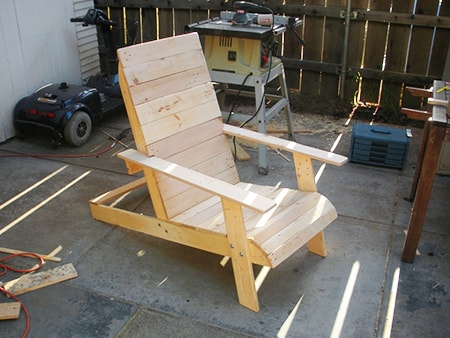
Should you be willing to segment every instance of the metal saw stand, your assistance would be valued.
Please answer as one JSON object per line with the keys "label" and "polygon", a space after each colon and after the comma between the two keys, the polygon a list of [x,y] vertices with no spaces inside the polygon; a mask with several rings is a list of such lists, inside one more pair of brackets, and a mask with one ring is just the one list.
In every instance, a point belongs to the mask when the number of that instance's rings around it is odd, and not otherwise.
{"label": "metal saw stand", "polygon": [[[237,94],[238,90],[226,87],[230,84],[237,85],[241,85],[245,82],[245,87],[254,87],[254,92],[246,91],[242,91],[240,95],[254,97],[255,99],[255,108],[257,112],[255,117],[257,121],[257,131],[265,134],[267,131],[267,122],[276,114],[284,110],[286,118],[289,140],[295,140],[292,123],[292,119],[286,82],[283,64],[280,62],[269,70],[257,76],[253,75],[249,76],[235,73],[210,70],[211,80],[218,83],[220,87],[219,92],[222,94]],[[267,146],[258,144],[259,173],[265,175],[268,173],[268,169]],[[266,94],[266,85],[277,79],[279,80],[280,95]],[[251,117],[247,114],[233,113],[231,117],[231,121],[245,122]],[[229,112],[222,112],[224,120],[228,119]],[[267,104],[268,100],[276,102],[268,108]]]}

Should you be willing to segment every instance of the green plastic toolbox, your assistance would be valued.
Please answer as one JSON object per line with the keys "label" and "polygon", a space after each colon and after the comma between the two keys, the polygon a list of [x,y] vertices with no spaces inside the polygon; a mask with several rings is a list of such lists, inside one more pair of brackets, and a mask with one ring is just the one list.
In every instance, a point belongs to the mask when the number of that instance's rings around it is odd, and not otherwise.
{"label": "green plastic toolbox", "polygon": [[409,145],[409,139],[405,129],[395,128],[358,123],[353,126],[350,150],[350,161],[364,164],[394,168],[400,169],[404,169],[406,163]]}

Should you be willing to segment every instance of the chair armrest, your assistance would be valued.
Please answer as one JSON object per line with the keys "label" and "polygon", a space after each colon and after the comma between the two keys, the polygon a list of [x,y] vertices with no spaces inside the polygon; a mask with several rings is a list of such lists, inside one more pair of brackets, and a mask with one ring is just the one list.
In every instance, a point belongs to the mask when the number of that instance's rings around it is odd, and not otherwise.
{"label": "chair armrest", "polygon": [[302,154],[310,157],[313,159],[337,166],[341,166],[346,163],[348,159],[347,157],[330,152],[321,150],[313,147],[302,145],[293,141],[291,141],[275,137],[269,135],[225,124],[223,129],[226,134],[239,138],[282,149],[294,153]]}
{"label": "chair armrest", "polygon": [[149,157],[133,149],[128,149],[118,154],[118,157],[136,165],[154,170],[193,186],[197,187],[220,197],[234,201],[253,210],[264,213],[276,206],[273,200],[245,190],[239,187],[176,164],[157,157]]}

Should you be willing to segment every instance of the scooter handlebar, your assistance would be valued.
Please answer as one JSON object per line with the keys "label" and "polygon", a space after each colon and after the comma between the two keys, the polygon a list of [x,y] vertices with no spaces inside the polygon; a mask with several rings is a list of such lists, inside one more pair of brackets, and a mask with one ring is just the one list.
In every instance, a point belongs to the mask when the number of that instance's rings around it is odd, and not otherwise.
{"label": "scooter handlebar", "polygon": [[102,11],[97,9],[89,9],[85,15],[81,17],[77,17],[73,18],[70,19],[70,22],[82,22],[85,26],[89,25],[104,26],[115,26],[118,24],[117,23],[113,21],[108,19],[107,15]]}
{"label": "scooter handlebar", "polygon": [[70,22],[84,22],[84,17],[76,17],[74,18],[70,18]]}

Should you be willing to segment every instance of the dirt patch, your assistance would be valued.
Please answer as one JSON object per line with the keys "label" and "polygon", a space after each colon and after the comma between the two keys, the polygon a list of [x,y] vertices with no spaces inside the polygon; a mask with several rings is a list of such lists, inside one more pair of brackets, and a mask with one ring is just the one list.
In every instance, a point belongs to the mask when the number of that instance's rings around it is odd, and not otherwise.
{"label": "dirt patch", "polygon": [[395,111],[374,105],[360,104],[356,106],[347,101],[339,99],[326,99],[316,96],[304,95],[300,93],[290,91],[289,96],[291,109],[292,113],[311,114],[318,116],[324,116],[333,117],[339,119],[351,119],[352,121],[388,124],[403,126],[417,127],[419,128],[423,127],[423,122],[409,119],[399,111]]}
{"label": "dirt patch", "polygon": [[[326,99],[316,96],[303,95],[295,92],[290,92],[289,97],[292,116],[292,127],[295,135],[300,136],[314,135],[324,142],[333,143],[337,135],[344,135],[352,132],[352,126],[356,123],[372,123],[378,125],[409,128],[423,128],[423,122],[408,119],[405,115],[399,117],[395,114],[376,106],[359,105],[355,107],[350,103],[339,99]],[[237,102],[234,96],[226,96],[224,111],[230,111],[251,116],[255,113],[255,105],[254,98],[244,97],[240,97]],[[267,123],[267,133],[279,137],[288,137],[288,132],[286,116],[282,112],[273,116]],[[256,131],[256,119],[252,118],[245,126]],[[240,125],[231,118],[230,124]],[[243,145],[252,147],[253,146],[242,142]]]}
{"label": "dirt patch", "polygon": [[[334,119],[349,119],[354,122],[387,124],[419,128],[423,128],[423,122],[410,119],[405,115],[400,112],[400,108],[394,110],[380,106],[365,104],[359,104],[355,106],[347,100],[337,99],[327,99],[319,96],[305,95],[296,91],[290,90],[289,95],[290,107],[293,114],[300,114],[306,116],[312,115],[312,118],[323,117]],[[254,110],[254,99],[247,97],[235,97],[227,95],[226,103],[229,107],[233,107],[234,112],[243,111]]]}

